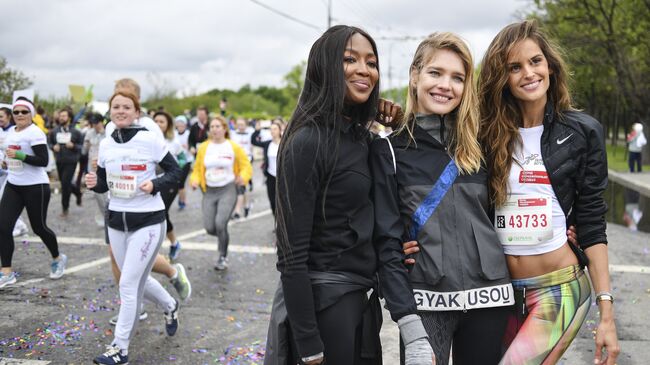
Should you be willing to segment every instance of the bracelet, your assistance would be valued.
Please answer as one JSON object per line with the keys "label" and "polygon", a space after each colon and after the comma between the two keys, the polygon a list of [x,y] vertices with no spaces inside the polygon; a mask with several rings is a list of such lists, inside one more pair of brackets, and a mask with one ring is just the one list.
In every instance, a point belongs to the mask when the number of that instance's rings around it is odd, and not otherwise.
{"label": "bracelet", "polygon": [[322,351],[321,353],[314,355],[302,358],[301,359],[304,363],[309,362],[315,360],[320,359],[324,357],[324,353]]}
{"label": "bracelet", "polygon": [[612,303],[614,302],[614,298],[613,295],[609,292],[604,291],[596,294],[596,303],[599,304],[601,300],[602,301],[605,300],[605,301],[609,301]]}

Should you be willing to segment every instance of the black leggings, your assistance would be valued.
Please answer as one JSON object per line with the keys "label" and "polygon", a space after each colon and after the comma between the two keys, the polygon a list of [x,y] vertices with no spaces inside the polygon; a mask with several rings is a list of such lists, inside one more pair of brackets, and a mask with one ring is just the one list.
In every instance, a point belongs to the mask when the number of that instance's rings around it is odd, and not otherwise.
{"label": "black leggings", "polygon": [[32,229],[36,235],[40,237],[50,252],[52,257],[55,258],[59,256],[57,239],[55,234],[46,224],[47,213],[50,197],[50,188],[49,184],[42,184],[23,186],[18,186],[7,182],[3,195],[0,201],[0,212],[2,212],[2,219],[0,219],[0,254],[2,267],[11,267],[14,248],[13,229],[15,224],[23,209],[26,208]]}
{"label": "black leggings", "polygon": [[[509,315],[512,311],[511,306],[502,307],[475,309],[465,311],[422,311],[418,313],[421,317],[424,326],[429,337],[429,341],[435,353],[437,365],[447,365],[449,361],[450,350],[453,344],[453,365],[469,365],[476,364],[495,365],[499,363],[503,354],[503,341]],[[404,364],[404,347],[400,338],[400,354],[401,364]]]}
{"label": "black leggings", "polygon": [[271,208],[273,214],[275,217],[276,205],[276,177],[267,174],[266,187],[267,185],[267,193]]}
{"label": "black leggings", "polygon": [[169,214],[169,210],[174,200],[178,193],[179,188],[174,188],[170,189],[165,189],[161,190],[161,196],[163,200],[165,207],[166,220],[167,224],[166,233],[173,231],[174,227],[170,219]]}
{"label": "black leggings", "polygon": [[[344,295],[333,305],[317,313],[317,319],[320,336],[324,346],[325,364],[330,365],[371,365],[381,364],[381,358],[369,359],[361,357],[361,326],[364,312],[367,306],[368,300],[365,291],[354,291]],[[293,358],[292,364],[301,363],[298,359],[295,343],[291,335],[291,350]]]}
{"label": "black leggings", "polygon": [[186,163],[182,169],[181,170],[182,172],[180,180],[178,187],[179,190],[184,189],[186,181],[191,169],[191,163]]}
{"label": "black leggings", "polygon": [[61,163],[57,162],[56,165],[57,171],[61,185],[62,197],[61,201],[63,210],[66,211],[69,209],[69,203],[71,194],[74,193],[78,197],[81,193],[79,187],[72,183],[72,178],[76,169],[77,163]]}

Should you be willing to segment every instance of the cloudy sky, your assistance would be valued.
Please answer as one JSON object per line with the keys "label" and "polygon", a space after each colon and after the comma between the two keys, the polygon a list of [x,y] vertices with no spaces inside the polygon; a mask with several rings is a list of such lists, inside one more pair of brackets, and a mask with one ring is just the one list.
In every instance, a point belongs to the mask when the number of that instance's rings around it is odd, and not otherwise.
{"label": "cloudy sky", "polygon": [[[244,84],[282,86],[282,78],[293,66],[306,59],[311,45],[327,26],[327,0],[63,0],[51,1],[29,0],[0,0],[0,11],[3,15],[0,25],[0,55],[6,58],[10,66],[21,70],[34,81],[34,87],[41,96],[67,96],[69,84],[94,85],[95,97],[100,100],[109,98],[115,80],[124,77],[132,77],[141,83],[145,98],[156,90],[176,90],[179,95],[199,93],[215,88],[237,89]],[[364,27],[378,42],[383,88],[405,85],[408,65],[419,40],[413,40],[439,30],[456,32],[468,41],[476,60],[480,59],[492,38],[504,26],[518,19],[518,15],[533,1],[525,0],[420,0],[331,0],[333,24],[347,24]],[[307,26],[290,20],[257,4],[262,3],[312,26]]]}

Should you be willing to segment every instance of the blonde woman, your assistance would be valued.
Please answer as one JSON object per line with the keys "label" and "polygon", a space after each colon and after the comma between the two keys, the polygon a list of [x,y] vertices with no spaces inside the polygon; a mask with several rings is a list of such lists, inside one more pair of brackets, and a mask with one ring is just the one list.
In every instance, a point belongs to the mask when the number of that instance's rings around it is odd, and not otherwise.
{"label": "blonde woman", "polygon": [[[591,303],[591,286],[584,270],[586,264],[595,291],[600,317],[595,336],[596,347],[594,363],[613,365],[619,352],[609,274],[605,214],[608,209],[601,195],[607,186],[607,163],[602,126],[592,117],[573,108],[568,87],[568,72],[558,48],[550,42],[533,20],[508,25],[494,38],[485,55],[479,79],[480,106],[482,123],[481,138],[490,170],[490,197],[496,208],[494,224],[503,247],[518,302],[509,322],[506,340],[507,350],[501,364],[554,364],[559,360],[577,334],[585,319]],[[582,251],[567,242],[566,227],[575,223]]]}
{"label": "blonde woman", "polygon": [[219,115],[209,123],[209,138],[198,146],[195,165],[190,179],[190,183],[193,189],[200,187],[203,192],[202,206],[204,227],[209,234],[218,237],[219,251],[219,257],[215,267],[216,271],[228,269],[227,256],[229,240],[227,225],[236,204],[237,194],[236,186],[246,186],[252,176],[252,166],[245,152],[240,146],[229,139],[229,131],[227,121]]}
{"label": "blonde woman", "polygon": [[[404,120],[387,139],[376,139],[372,145],[370,160],[373,175],[375,212],[375,239],[383,265],[378,269],[392,319],[418,314],[421,318],[438,365],[448,365],[453,344],[453,364],[496,364],[502,356],[501,345],[510,309],[514,303],[513,292],[502,249],[491,221],[487,184],[488,176],[477,137],[479,128],[478,105],[473,80],[473,60],[466,43],[453,33],[433,33],[418,46],[409,71],[409,86]],[[402,255],[402,242],[405,237],[419,243],[417,260],[411,258],[406,262],[413,264],[410,274],[405,270],[387,265],[390,257]],[[386,275],[392,269],[393,276]]]}

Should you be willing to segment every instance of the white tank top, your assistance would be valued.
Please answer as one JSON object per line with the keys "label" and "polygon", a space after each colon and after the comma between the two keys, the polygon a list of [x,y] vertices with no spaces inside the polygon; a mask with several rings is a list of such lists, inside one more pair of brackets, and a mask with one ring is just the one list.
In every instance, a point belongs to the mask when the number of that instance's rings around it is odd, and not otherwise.
{"label": "white tank top", "polygon": [[543,125],[530,128],[518,128],[524,144],[521,149],[513,154],[513,162],[509,177],[509,191],[507,203],[495,211],[495,227],[506,254],[511,255],[535,255],[550,252],[559,248],[567,241],[566,230],[566,218],[552,187],[547,171],[542,159],[541,148],[541,136],[544,129]]}

